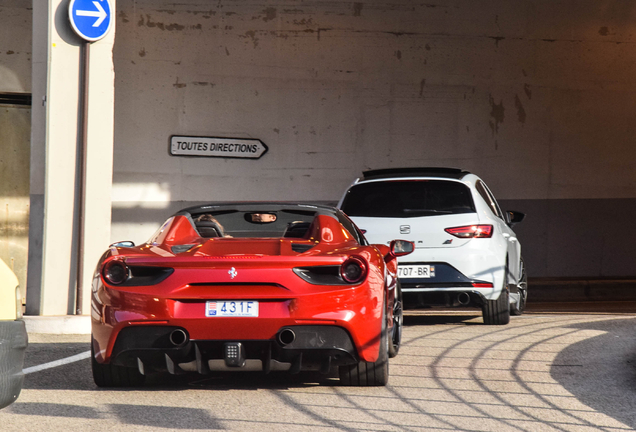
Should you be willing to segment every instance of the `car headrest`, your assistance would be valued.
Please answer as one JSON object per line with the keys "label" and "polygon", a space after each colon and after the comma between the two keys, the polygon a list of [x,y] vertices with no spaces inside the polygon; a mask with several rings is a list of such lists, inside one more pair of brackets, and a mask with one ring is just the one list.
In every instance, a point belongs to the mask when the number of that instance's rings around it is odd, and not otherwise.
{"label": "car headrest", "polygon": [[201,237],[205,238],[222,237],[224,236],[223,230],[218,223],[211,221],[196,221],[195,225]]}
{"label": "car headrest", "polygon": [[306,235],[309,228],[311,224],[310,222],[299,221],[295,221],[289,223],[284,232],[283,237],[288,238],[302,238]]}

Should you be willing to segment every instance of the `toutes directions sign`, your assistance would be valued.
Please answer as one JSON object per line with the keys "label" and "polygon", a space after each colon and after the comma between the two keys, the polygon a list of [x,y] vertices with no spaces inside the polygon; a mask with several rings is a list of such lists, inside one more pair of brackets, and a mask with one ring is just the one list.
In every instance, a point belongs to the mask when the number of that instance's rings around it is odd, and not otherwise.
{"label": "toutes directions sign", "polygon": [[174,156],[220,157],[225,158],[238,158],[257,159],[267,152],[268,148],[261,140],[255,139],[206,137],[172,136],[170,140],[170,154]]}

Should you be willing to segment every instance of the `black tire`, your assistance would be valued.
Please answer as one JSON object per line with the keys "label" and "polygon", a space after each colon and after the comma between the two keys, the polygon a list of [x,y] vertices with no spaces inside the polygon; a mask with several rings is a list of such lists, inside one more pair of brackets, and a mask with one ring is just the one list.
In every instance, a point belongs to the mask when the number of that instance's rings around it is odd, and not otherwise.
{"label": "black tire", "polygon": [[389,358],[393,358],[397,356],[401,345],[402,332],[403,328],[403,302],[400,282],[398,280],[396,287],[396,293],[393,310],[393,325],[391,333],[391,341],[388,352]]}
{"label": "black tire", "polygon": [[[507,284],[507,280],[506,280],[499,297],[495,300],[486,300],[482,307],[482,311],[484,324],[491,325],[505,325],[509,323],[510,319],[510,314],[509,293]],[[507,269],[506,271],[506,279],[507,277]]]}
{"label": "black tire", "polygon": [[93,343],[91,340],[91,361],[93,378],[95,383],[98,387],[137,387],[142,386],[145,380],[145,376],[140,373],[137,369],[109,364],[100,364],[95,360]]}
{"label": "black tire", "polygon": [[377,362],[369,362],[361,361],[353,365],[340,366],[339,370],[340,384],[350,386],[384,386],[388,383],[389,373],[389,362],[388,357],[389,341],[386,322],[386,315],[384,311],[380,340],[380,350]]}
{"label": "black tire", "polygon": [[527,300],[527,277],[525,269],[525,264],[522,257],[520,263],[521,269],[519,282],[518,286],[520,295],[518,301],[510,305],[510,313],[515,316],[522,315],[525,309]]}

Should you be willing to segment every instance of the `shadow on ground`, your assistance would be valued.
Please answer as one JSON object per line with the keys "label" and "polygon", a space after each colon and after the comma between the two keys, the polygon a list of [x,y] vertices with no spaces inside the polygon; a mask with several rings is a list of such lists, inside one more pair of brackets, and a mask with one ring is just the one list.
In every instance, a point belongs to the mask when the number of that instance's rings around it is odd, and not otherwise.
{"label": "shadow on ground", "polygon": [[551,376],[582,403],[631,427],[636,429],[636,319],[623,319],[619,320],[600,321],[575,325],[571,328],[599,330],[607,333],[571,345],[559,353],[551,366]]}

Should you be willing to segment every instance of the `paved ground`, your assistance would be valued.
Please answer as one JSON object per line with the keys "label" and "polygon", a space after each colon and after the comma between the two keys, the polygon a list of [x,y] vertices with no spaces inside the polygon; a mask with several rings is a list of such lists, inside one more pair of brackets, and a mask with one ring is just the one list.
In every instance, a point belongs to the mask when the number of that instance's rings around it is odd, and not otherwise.
{"label": "paved ground", "polygon": [[[405,320],[404,344],[399,356],[391,361],[391,384],[385,388],[355,388],[339,386],[337,380],[327,379],[318,380],[312,375],[293,377],[286,375],[234,374],[205,379],[193,378],[153,382],[142,390],[99,390],[92,384],[88,359],[27,374],[24,391],[16,403],[0,412],[0,431],[45,430],[49,431],[84,430],[101,431],[212,430],[307,431],[338,430],[350,431],[431,430],[509,431],[624,431],[636,428],[636,313],[592,314],[531,312],[513,319],[509,326],[483,326],[479,315],[467,311],[452,313],[411,313]],[[84,353],[88,350],[88,335],[65,336],[31,335],[26,368]]]}

